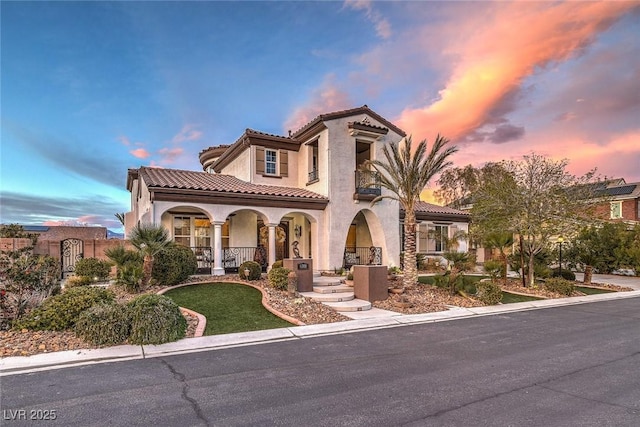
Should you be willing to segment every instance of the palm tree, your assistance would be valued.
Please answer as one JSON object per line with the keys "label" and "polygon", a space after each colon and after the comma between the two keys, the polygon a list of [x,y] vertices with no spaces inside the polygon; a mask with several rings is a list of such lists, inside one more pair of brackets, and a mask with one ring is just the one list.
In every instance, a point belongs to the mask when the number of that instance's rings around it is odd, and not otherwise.
{"label": "palm tree", "polygon": [[438,134],[429,152],[427,152],[427,140],[422,140],[413,153],[411,136],[402,140],[401,144],[394,142],[384,146],[382,150],[385,160],[368,160],[363,164],[362,169],[372,168],[380,174],[380,186],[387,189],[391,194],[377,196],[372,202],[373,204],[383,199],[397,200],[405,212],[404,227],[404,265],[403,288],[413,286],[417,280],[416,253],[416,224],[415,209],[416,203],[420,201],[420,194],[435,175],[452,165],[451,161],[447,160],[458,148],[454,146],[444,148],[449,141]]}
{"label": "palm tree", "polygon": [[143,256],[143,277],[142,286],[146,287],[150,280],[153,268],[154,256],[164,249],[173,244],[169,236],[169,232],[161,225],[151,224],[139,224],[132,229],[129,238],[131,244],[139,250]]}
{"label": "palm tree", "polygon": [[499,250],[500,256],[500,262],[502,263],[501,274],[502,279],[506,282],[507,278],[507,265],[508,263],[506,250],[512,246],[514,242],[514,238],[512,233],[500,231],[490,233],[485,237],[484,242],[485,245],[490,248],[495,248]]}
{"label": "palm tree", "polygon": [[115,213],[114,215],[124,227],[125,223],[125,213],[123,213],[117,212],[119,213]]}

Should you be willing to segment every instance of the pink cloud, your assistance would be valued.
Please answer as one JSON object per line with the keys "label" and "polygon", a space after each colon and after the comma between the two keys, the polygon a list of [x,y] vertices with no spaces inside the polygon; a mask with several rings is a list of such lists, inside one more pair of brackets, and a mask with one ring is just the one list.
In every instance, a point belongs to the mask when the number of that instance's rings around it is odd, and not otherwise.
{"label": "pink cloud", "polygon": [[161,164],[170,164],[175,162],[183,153],[184,149],[180,147],[174,148],[162,148],[157,152],[163,157],[160,161]]}
{"label": "pink cloud", "polygon": [[146,149],[142,148],[137,148],[139,149],[131,150],[130,152],[133,156],[140,159],[144,159],[149,157],[151,155]]}
{"label": "pink cloud", "polygon": [[131,142],[128,137],[124,136],[119,136],[118,139],[122,144],[126,146],[130,146],[131,144]]}
{"label": "pink cloud", "polygon": [[328,75],[321,87],[315,90],[311,95],[311,99],[303,106],[296,108],[285,122],[285,129],[294,131],[300,128],[312,120],[319,115],[324,113],[346,109],[353,107],[352,101],[347,93],[337,86],[334,75]]}
{"label": "pink cloud", "polygon": [[204,133],[196,129],[194,129],[195,125],[191,124],[186,124],[181,130],[181,131],[172,138],[172,143],[180,143],[188,141],[194,141],[199,140]]}
{"label": "pink cloud", "polygon": [[447,33],[451,37],[447,54],[456,59],[451,75],[436,100],[422,107],[405,108],[396,123],[419,140],[426,137],[433,138],[438,131],[450,139],[459,141],[485,126],[491,127],[508,122],[505,116],[515,108],[524,79],[555,62],[564,61],[581,53],[599,33],[608,28],[625,13],[639,4],[631,2],[576,3],[524,2],[507,3],[501,2],[488,5],[488,10],[481,14],[475,13],[456,23],[457,36]]}

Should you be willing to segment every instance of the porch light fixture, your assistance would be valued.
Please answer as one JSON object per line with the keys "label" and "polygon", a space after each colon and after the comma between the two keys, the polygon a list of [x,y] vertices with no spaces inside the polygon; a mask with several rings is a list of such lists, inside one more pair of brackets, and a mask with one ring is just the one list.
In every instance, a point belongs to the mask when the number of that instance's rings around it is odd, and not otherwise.
{"label": "porch light fixture", "polygon": [[300,225],[296,225],[294,228],[294,232],[296,237],[299,238],[301,237],[302,231],[302,227]]}

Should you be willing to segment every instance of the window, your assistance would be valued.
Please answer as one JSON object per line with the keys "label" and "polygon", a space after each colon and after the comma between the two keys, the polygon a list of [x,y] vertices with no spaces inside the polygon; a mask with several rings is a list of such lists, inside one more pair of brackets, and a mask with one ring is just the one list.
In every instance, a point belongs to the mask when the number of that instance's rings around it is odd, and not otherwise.
{"label": "window", "polygon": [[180,217],[176,216],[174,219],[174,241],[178,244],[189,247],[191,246],[191,232],[190,217]]}
{"label": "window", "polygon": [[265,174],[276,175],[277,173],[277,151],[268,149],[265,152]]}
{"label": "window", "polygon": [[617,219],[622,218],[622,202],[611,202],[610,206],[611,218],[613,219]]}
{"label": "window", "polygon": [[447,250],[447,246],[448,232],[449,226],[443,226],[435,225],[435,238],[436,242],[435,247],[436,252],[442,252]]}
{"label": "window", "polygon": [[188,247],[211,247],[211,223],[206,217],[184,216],[174,216],[174,241],[178,244]]}

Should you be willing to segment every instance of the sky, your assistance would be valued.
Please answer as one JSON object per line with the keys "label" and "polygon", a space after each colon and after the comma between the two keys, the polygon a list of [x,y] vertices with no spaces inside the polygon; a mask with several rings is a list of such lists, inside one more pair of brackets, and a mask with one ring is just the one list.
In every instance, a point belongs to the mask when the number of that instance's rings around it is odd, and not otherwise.
{"label": "sky", "polygon": [[603,177],[623,177],[628,182],[640,182],[640,2],[552,2],[410,1],[380,2],[351,0],[343,2],[132,2],[1,2],[0,147],[0,223],[101,225],[122,232],[114,213],[130,211],[130,196],[126,188],[127,169],[147,166],[202,170],[197,154],[206,147],[233,143],[247,128],[284,135],[323,113],[367,105],[418,140],[432,141],[439,132],[460,148],[453,158],[454,166],[518,159],[533,152],[556,159],[569,159],[568,171],[579,176],[596,167]]}

